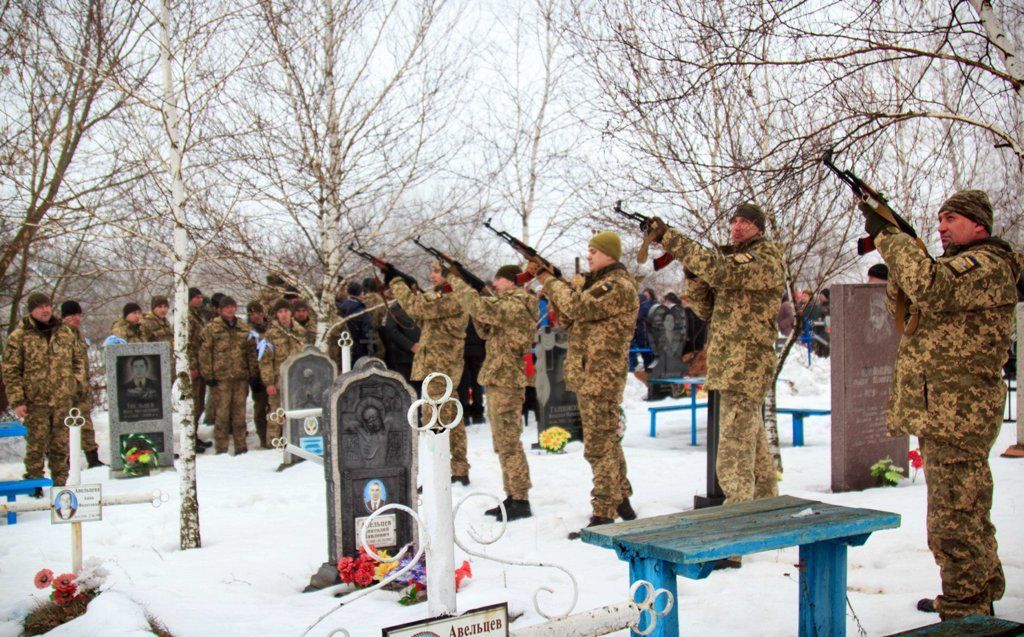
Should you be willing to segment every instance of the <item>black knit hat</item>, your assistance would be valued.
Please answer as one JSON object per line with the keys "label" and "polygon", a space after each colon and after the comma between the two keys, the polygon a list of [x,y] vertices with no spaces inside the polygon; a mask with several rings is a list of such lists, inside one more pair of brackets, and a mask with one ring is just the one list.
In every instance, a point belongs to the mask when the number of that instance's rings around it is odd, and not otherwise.
{"label": "black knit hat", "polygon": [[52,302],[49,296],[41,292],[32,292],[27,298],[26,303],[28,312],[31,312],[38,307],[46,305],[52,305]]}
{"label": "black knit hat", "polygon": [[246,310],[247,314],[260,313],[264,313],[264,309],[262,304],[258,300],[254,300],[247,303]]}
{"label": "black knit hat", "polygon": [[745,202],[738,205],[729,219],[742,218],[747,220],[754,224],[762,233],[765,229],[765,213],[761,207],[751,202]]}
{"label": "black knit hat", "polygon": [[136,312],[141,312],[141,306],[134,302],[129,302],[124,305],[122,311],[122,317],[125,318],[130,314]]}
{"label": "black knit hat", "polygon": [[82,314],[83,310],[78,302],[73,300],[67,300],[60,305],[60,314],[62,318]]}
{"label": "black knit hat", "polygon": [[287,309],[290,313],[292,309],[291,303],[287,300],[283,298],[279,298],[272,306],[271,313],[274,317],[282,309]]}
{"label": "black knit hat", "polygon": [[887,265],[883,263],[876,263],[869,268],[867,272],[867,276],[883,280],[888,280],[889,276],[889,270]]}
{"label": "black knit hat", "polygon": [[197,296],[202,297],[202,293],[200,289],[196,287],[190,287],[188,290],[188,300],[190,301]]}
{"label": "black knit hat", "polygon": [[353,281],[347,284],[347,293],[351,296],[357,297],[363,293],[363,288],[362,284],[356,281]]}
{"label": "black knit hat", "polygon": [[151,304],[151,309],[155,309],[161,306],[169,306],[168,297],[161,295],[157,295],[152,297]]}
{"label": "black knit hat", "polygon": [[500,277],[515,283],[517,282],[517,277],[521,274],[522,270],[517,265],[511,264],[506,264],[499,267],[495,275],[496,278]]}

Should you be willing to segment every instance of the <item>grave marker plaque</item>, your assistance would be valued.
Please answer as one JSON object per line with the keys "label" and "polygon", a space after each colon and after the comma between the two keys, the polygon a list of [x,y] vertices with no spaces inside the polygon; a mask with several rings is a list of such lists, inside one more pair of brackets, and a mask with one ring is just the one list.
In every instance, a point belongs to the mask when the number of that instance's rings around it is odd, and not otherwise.
{"label": "grave marker plaque", "polygon": [[563,328],[546,326],[538,335],[535,385],[538,405],[538,438],[543,431],[556,425],[569,432],[572,440],[582,440],[582,422],[575,392],[565,390],[564,366],[568,345],[568,335]]}
{"label": "grave marker plaque", "polygon": [[[324,416],[324,466],[327,489],[329,561],[335,565],[340,557],[357,555],[359,541],[357,533],[372,513],[387,504],[397,503],[416,509],[416,475],[414,432],[407,422],[407,413],[415,397],[413,390],[398,373],[370,367],[342,375],[325,395]],[[368,540],[376,548],[393,552],[413,539],[411,517],[393,510],[378,517],[368,531]]]}
{"label": "grave marker plaque", "polygon": [[[331,386],[337,375],[337,369],[333,361],[312,345],[307,345],[299,352],[290,357],[282,364],[281,375],[282,406],[287,410],[321,408],[324,394]],[[322,453],[323,445],[323,424],[325,420],[321,417],[289,418],[283,427],[283,435],[289,443],[313,453]],[[290,454],[284,454],[282,467],[298,462],[298,458]]]}
{"label": "grave marker plaque", "polygon": [[110,477],[123,477],[124,464],[121,455],[121,441],[133,433],[146,434],[155,442],[159,466],[173,466],[174,444],[171,401],[170,355],[169,344],[165,342],[107,345],[105,351],[110,431]]}
{"label": "grave marker plaque", "polygon": [[876,486],[875,480],[870,474],[870,467],[879,460],[888,457],[906,472],[908,467],[909,436],[889,437],[886,426],[885,415],[893,374],[893,368],[900,337],[885,306],[885,286],[877,284],[855,284],[831,286],[831,477],[832,492],[858,490]]}
{"label": "grave marker plaque", "polygon": [[[656,360],[652,368],[646,370],[648,380],[652,380],[684,377],[687,372],[687,365],[682,359],[683,351],[686,340],[686,332],[687,322],[685,310],[681,305],[675,305],[670,308],[660,304],[651,308],[646,319],[648,326],[648,337]],[[648,399],[657,399],[671,394],[672,386],[665,383],[648,383]]]}

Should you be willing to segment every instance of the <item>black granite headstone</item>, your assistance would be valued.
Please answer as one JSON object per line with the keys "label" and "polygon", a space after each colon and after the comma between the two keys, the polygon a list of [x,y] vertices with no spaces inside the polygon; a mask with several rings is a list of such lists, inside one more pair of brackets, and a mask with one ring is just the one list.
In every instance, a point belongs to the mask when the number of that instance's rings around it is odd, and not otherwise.
{"label": "black granite headstone", "polygon": [[[283,407],[287,410],[295,410],[317,408],[321,408],[324,392],[330,388],[337,375],[337,369],[333,361],[313,346],[308,345],[299,352],[288,358],[282,365],[281,371]],[[296,418],[288,419],[283,428],[283,434],[289,443],[313,453],[317,453],[324,448],[323,433],[325,419],[312,416],[305,418]],[[283,458],[282,468],[301,460],[287,452]]]}
{"label": "black granite headstone", "polygon": [[[656,359],[652,367],[646,370],[648,381],[662,379],[684,377],[687,372],[687,364],[682,360],[683,350],[687,338],[686,331],[687,322],[684,308],[678,304],[670,308],[659,304],[652,308],[647,314],[648,336],[652,351]],[[672,385],[665,383],[648,383],[648,400],[666,396],[671,393]]]}
{"label": "black granite headstone", "polygon": [[568,345],[568,336],[564,329],[559,327],[545,327],[538,335],[536,350],[536,393],[539,410],[538,427],[538,437],[545,430],[551,427],[558,426],[569,432],[572,440],[582,440],[582,422],[575,392],[567,391],[565,387],[564,366]]}

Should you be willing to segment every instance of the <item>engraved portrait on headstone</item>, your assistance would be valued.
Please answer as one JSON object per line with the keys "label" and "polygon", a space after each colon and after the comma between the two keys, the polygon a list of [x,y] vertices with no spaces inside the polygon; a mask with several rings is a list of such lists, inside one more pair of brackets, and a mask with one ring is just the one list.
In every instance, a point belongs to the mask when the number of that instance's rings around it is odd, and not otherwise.
{"label": "engraved portrait on headstone", "polygon": [[538,335],[536,347],[536,391],[538,407],[538,440],[541,433],[551,427],[558,426],[569,432],[572,440],[582,440],[582,422],[575,392],[568,391],[565,385],[564,366],[568,345],[568,335],[562,327],[545,327]]}
{"label": "engraved portrait on headstone", "polygon": [[117,362],[117,374],[118,396],[117,407],[121,421],[128,422],[146,420],[158,420],[162,418],[162,399],[159,375],[160,355],[121,356]]}
{"label": "engraved portrait on headstone", "polygon": [[[687,374],[687,365],[682,359],[683,349],[685,344],[687,323],[685,309],[679,305],[674,305],[670,308],[660,304],[653,307],[647,314],[648,333],[652,351],[656,359],[651,367],[646,370],[648,380],[680,378]],[[665,383],[652,383],[648,382],[648,399],[656,399],[670,394],[672,385]]]}

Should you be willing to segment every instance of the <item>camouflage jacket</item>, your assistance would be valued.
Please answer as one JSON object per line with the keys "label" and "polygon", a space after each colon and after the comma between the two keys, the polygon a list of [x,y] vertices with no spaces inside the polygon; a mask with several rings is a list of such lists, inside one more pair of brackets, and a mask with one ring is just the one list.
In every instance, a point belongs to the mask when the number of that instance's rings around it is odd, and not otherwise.
{"label": "camouflage jacket", "polygon": [[616,263],[590,274],[582,288],[577,291],[565,282],[552,277],[545,282],[543,289],[549,300],[573,322],[569,330],[569,344],[564,371],[567,386],[582,395],[593,396],[604,395],[620,402],[628,371],[628,352],[634,329],[639,305],[636,283],[621,263]]}
{"label": "camouflage jacket", "polygon": [[189,308],[189,332],[188,355],[190,370],[196,370],[200,369],[199,354],[202,342],[202,334],[205,323],[199,310]]}
{"label": "camouflage jacket", "polygon": [[317,336],[318,321],[311,309],[305,325],[293,318],[293,323],[294,323],[303,330],[304,336],[308,344],[315,344]]}
{"label": "camouflage jacket", "polygon": [[897,287],[905,292],[912,307],[920,312],[919,326],[911,336],[903,335],[899,344],[887,410],[887,426],[892,435],[911,434],[941,441],[963,453],[959,460],[986,458],[1001,425],[1006,388],[1000,370],[1007,359],[1017,299],[1016,284],[1024,264],[1024,257],[1013,252],[1008,244],[994,237],[965,247],[955,246],[934,260],[920,251],[911,238],[894,230],[885,230],[875,239],[879,250],[890,269],[887,304],[893,313]]}
{"label": "camouflage jacket", "polygon": [[451,283],[455,295],[461,306],[472,318],[480,336],[485,339],[486,355],[479,377],[480,385],[521,388],[533,383],[526,376],[524,356],[530,352],[534,339],[539,313],[537,300],[521,288],[516,287],[496,296],[482,296],[457,277],[452,277]]}
{"label": "camouflage jacket", "polygon": [[390,288],[399,304],[421,329],[418,351],[414,355],[411,380],[421,380],[433,372],[441,372],[450,376],[455,386],[459,383],[464,363],[463,356],[468,317],[454,296],[438,290],[429,292],[413,292],[401,278],[391,280]]}
{"label": "camouflage jacket", "polygon": [[88,343],[83,333],[80,329],[65,325],[65,327],[73,333],[74,337],[74,345],[76,350],[76,354],[82,358],[83,363],[82,376],[80,377],[76,395],[73,396],[73,400],[76,405],[80,403],[87,403],[91,410],[92,402],[90,370],[88,355]]}
{"label": "camouflage jacket", "polygon": [[119,318],[112,324],[111,331],[112,334],[124,340],[128,343],[144,343],[146,340],[143,334],[141,324],[132,324],[123,318]]}
{"label": "camouflage jacket", "polygon": [[173,327],[169,321],[165,318],[160,318],[152,312],[146,312],[142,317],[140,325],[142,334],[146,342],[169,342],[172,353],[174,347],[173,342],[174,332]]}
{"label": "camouflage jacket", "polygon": [[236,318],[234,326],[229,325],[223,318],[218,316],[205,325],[199,354],[201,374],[207,380],[225,381],[230,380],[245,380],[259,375],[256,357],[256,348],[249,336],[248,326]]}
{"label": "camouflage jacket", "polygon": [[777,360],[774,345],[778,332],[777,320],[785,285],[785,266],[778,246],[758,236],[738,246],[725,246],[715,250],[708,249],[670,229],[661,243],[687,270],[686,288],[691,307],[698,316],[709,323],[707,388],[732,391],[763,399],[771,385]]}
{"label": "camouflage jacket", "polygon": [[383,341],[381,337],[381,330],[387,309],[383,295],[376,292],[367,292],[364,296],[363,301],[367,308],[376,308],[371,311],[371,316],[374,333],[374,351],[373,355],[383,360],[385,357],[385,353]]}
{"label": "camouflage jacket", "polygon": [[275,386],[280,390],[280,380],[279,375],[281,367],[287,358],[303,349],[306,345],[306,337],[303,328],[293,320],[290,328],[284,328],[275,319],[262,337],[264,342],[257,344],[259,372],[260,378],[266,387]]}
{"label": "camouflage jacket", "polygon": [[84,350],[77,345],[74,330],[52,317],[44,332],[30,316],[25,316],[7,339],[2,362],[2,374],[10,405],[47,406],[63,409],[70,408],[72,403],[82,392],[81,384],[85,374]]}

